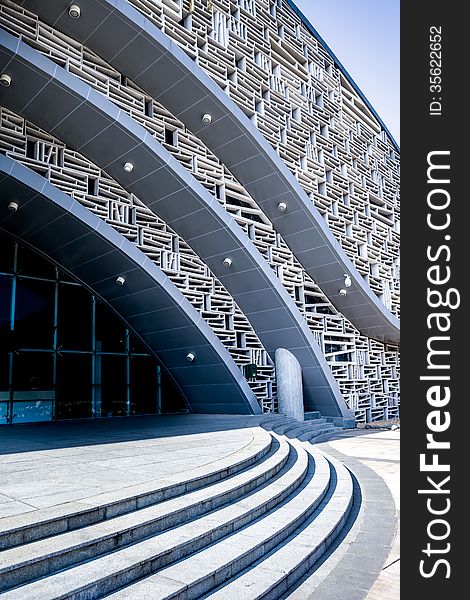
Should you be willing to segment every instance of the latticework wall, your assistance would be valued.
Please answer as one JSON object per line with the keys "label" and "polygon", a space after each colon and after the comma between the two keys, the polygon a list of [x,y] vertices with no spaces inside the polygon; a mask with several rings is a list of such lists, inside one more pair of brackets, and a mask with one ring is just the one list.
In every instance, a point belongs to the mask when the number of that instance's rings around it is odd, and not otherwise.
{"label": "latticework wall", "polygon": [[[183,48],[249,116],[293,172],[356,267],[386,306],[398,316],[399,166],[396,148],[338,67],[286,3],[248,0],[233,2],[174,2],[170,0],[131,0],[134,5]],[[299,308],[323,350],[348,405],[354,410],[358,421],[375,420],[397,416],[399,401],[397,349],[363,336],[332,305],[308,275],[245,189],[208,149],[167,110],[95,54],[8,0],[1,0],[0,25],[108,97],[154,135],[231,213],[271,266]],[[10,111],[1,108],[0,151],[31,167],[104,219],[153,258],[203,316],[240,366],[254,361],[258,366],[258,379],[250,383],[265,411],[276,410],[274,367],[251,326],[228,293],[186,243],[137,199],[84,157]]]}

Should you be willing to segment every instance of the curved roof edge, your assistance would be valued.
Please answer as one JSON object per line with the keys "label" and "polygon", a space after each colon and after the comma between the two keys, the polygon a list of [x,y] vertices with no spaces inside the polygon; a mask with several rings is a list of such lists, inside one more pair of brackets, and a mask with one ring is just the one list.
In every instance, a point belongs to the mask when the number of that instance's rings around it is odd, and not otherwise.
{"label": "curved roof edge", "polygon": [[298,16],[309,31],[322,45],[327,52],[328,52],[356,92],[358,93],[361,99],[372,113],[389,137],[398,153],[401,149],[392,134],[370,102],[347,70],[329,46],[308,19],[292,0],[285,0],[286,3],[294,12]]}
{"label": "curved roof edge", "polygon": [[[38,0],[18,0],[22,5],[32,10],[51,25],[87,46],[119,71],[124,73],[151,96],[163,105],[212,151],[245,188],[284,239],[295,257],[334,305],[360,332],[379,341],[399,344],[399,321],[370,288],[347,255],[296,178],[259,130],[235,103],[176,43],[125,0],[81,0],[84,15],[78,22],[69,18],[61,0],[42,2]],[[339,295],[346,272],[352,277],[354,285],[347,297]],[[211,125],[205,125],[200,118],[206,111],[214,117]],[[283,200],[290,209],[284,214],[280,213],[277,206]]]}
{"label": "curved roof edge", "polygon": [[[0,154],[0,182],[2,189],[2,198],[0,206],[0,229],[7,232],[45,256],[104,301],[127,325],[164,367],[194,412],[225,412],[250,414],[260,414],[261,410],[254,394],[227,349],[216,336],[207,323],[163,271],[133,244],[104,221],[37,173],[9,157]],[[12,197],[19,205],[18,213],[12,213],[5,208]],[[189,365],[186,358],[187,349],[192,349],[198,358],[194,364]],[[116,277],[125,275],[126,286],[116,286]]]}
{"label": "curved roof edge", "polygon": [[[295,303],[254,244],[213,196],[145,129],[99,92],[16,37],[0,28],[0,67],[9,69],[16,87],[2,88],[0,98],[6,107],[55,136],[106,172],[128,191],[132,192],[191,246],[232,297],[245,315],[266,351],[273,356],[277,347],[288,344],[302,366],[305,405],[328,416],[352,416],[338,385],[315,338]],[[130,158],[135,166],[131,175],[123,170],[123,162]],[[232,269],[225,266],[223,260],[227,257],[233,258]],[[173,202],[178,195],[179,202]]]}

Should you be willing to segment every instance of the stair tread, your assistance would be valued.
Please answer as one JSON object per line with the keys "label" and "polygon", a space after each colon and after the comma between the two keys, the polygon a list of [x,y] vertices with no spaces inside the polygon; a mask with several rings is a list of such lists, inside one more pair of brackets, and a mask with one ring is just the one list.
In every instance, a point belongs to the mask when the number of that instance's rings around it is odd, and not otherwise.
{"label": "stair tread", "polygon": [[0,552],[0,577],[7,571],[17,568],[22,564],[28,564],[46,557],[57,556],[64,552],[82,548],[101,539],[105,539],[127,531],[132,531],[143,524],[162,519],[176,512],[181,512],[199,504],[207,506],[206,511],[210,510],[210,505],[211,500],[227,494],[236,489],[269,473],[272,469],[281,468],[287,460],[289,453],[289,447],[286,441],[280,440],[279,448],[271,457],[243,472],[199,490],[141,509],[79,529],[68,532],[49,538],[6,550]]}
{"label": "stair tread", "polygon": [[[346,468],[334,460],[337,482],[335,491],[325,506],[318,508],[305,528],[275,551],[245,572],[205,597],[212,600],[222,600],[228,597],[252,600],[262,597],[274,587],[279,585],[284,581],[310,557],[314,557],[322,549],[322,545],[328,539],[347,517],[352,503],[353,487],[352,479]],[[288,587],[295,583],[290,579]]]}
{"label": "stair tread", "polygon": [[[44,588],[44,580],[37,580],[3,593],[5,599],[34,600],[66,597],[73,591],[96,587],[103,590],[103,582],[114,575],[128,573],[130,577],[141,577],[149,574],[145,570],[145,564],[150,564],[159,557],[165,558],[183,544],[188,544],[206,535],[213,535],[218,529],[229,532],[230,524],[271,503],[285,490],[290,495],[293,487],[303,480],[308,465],[306,452],[298,452],[294,462],[278,480],[262,489],[228,506],[222,507],[211,513],[142,541],[97,558],[92,561],[73,566],[64,571],[57,572],[47,577],[47,593]],[[111,586],[111,591],[128,581]],[[130,569],[134,569],[134,573],[129,573]],[[180,557],[175,556],[171,561]]]}
{"label": "stair tread", "polygon": [[306,420],[315,419],[319,417],[321,417],[321,413],[318,411],[306,411],[304,414]]}
{"label": "stair tread", "polygon": [[49,508],[41,509],[10,517],[0,518],[0,538],[11,536],[18,532],[24,537],[23,541],[31,541],[28,537],[28,530],[45,526],[59,520],[64,520],[64,531],[68,530],[66,520],[78,517],[98,508],[103,511],[110,507],[110,512],[115,512],[115,504],[135,501],[135,506],[127,510],[134,510],[146,504],[142,503],[139,507],[139,500],[145,501],[145,496],[161,493],[163,497],[171,497],[175,487],[194,488],[202,487],[211,478],[228,476],[239,471],[253,461],[258,460],[268,452],[271,444],[271,436],[262,428],[256,426],[253,430],[253,437],[250,443],[235,453],[209,464],[193,469],[190,477],[183,477],[179,474],[175,474],[112,492],[106,492],[90,497]]}
{"label": "stair tread", "polygon": [[329,436],[332,434],[343,430],[340,428],[335,428],[331,423],[326,423],[324,427],[320,427],[320,428],[307,431],[299,434],[298,439],[302,441],[308,441],[315,440],[318,438],[323,438],[323,436]]}
{"label": "stair tread", "polygon": [[265,421],[259,424],[264,429],[271,430],[276,427],[279,427],[283,425],[289,425],[297,422],[297,421],[290,418],[275,420]]}
{"label": "stair tread", "polygon": [[[181,592],[190,585],[197,585],[201,579],[212,579],[215,573],[219,573],[223,580],[238,572],[230,566],[249,552],[254,553],[253,560],[260,558],[266,551],[267,540],[274,538],[275,533],[283,530],[285,523],[292,523],[296,517],[312,512],[309,508],[315,509],[322,499],[329,485],[330,477],[329,463],[321,454],[308,451],[315,459],[315,475],[308,485],[291,500],[272,513],[230,536],[219,541],[203,550],[167,567],[148,577],[110,595],[113,600],[122,600],[126,598],[143,597],[142,592],[144,588],[151,598],[162,598],[157,590],[172,581],[172,595]],[[299,443],[294,444],[299,451],[306,448]],[[191,597],[200,597],[200,590],[196,591]],[[210,587],[215,586],[211,582]]]}
{"label": "stair tread", "polygon": [[273,430],[278,433],[282,433],[284,435],[289,432],[298,430],[303,431],[315,431],[324,427],[325,426],[331,426],[325,421],[321,420],[317,420],[314,424],[310,421],[298,422],[294,424],[290,424],[285,426],[274,427]]}

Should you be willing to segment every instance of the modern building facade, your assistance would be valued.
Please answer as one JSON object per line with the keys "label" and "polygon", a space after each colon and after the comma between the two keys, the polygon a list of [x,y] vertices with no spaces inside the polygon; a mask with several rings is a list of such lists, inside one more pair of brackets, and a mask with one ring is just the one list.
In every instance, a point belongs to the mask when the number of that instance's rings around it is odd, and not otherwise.
{"label": "modern building facade", "polygon": [[301,364],[305,411],[319,410],[325,416],[364,422],[396,417],[399,411],[399,148],[369,103],[323,40],[290,0],[140,0],[20,1],[0,0],[0,184],[2,190],[0,212],[0,418],[2,422],[181,411],[216,413],[278,412],[274,351],[286,347]]}

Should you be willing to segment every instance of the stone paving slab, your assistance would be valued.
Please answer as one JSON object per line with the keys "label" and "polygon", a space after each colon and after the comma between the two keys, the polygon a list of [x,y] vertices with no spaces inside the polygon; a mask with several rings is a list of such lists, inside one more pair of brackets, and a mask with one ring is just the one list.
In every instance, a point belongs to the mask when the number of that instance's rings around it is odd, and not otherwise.
{"label": "stone paving slab", "polygon": [[[100,494],[115,494],[128,487],[145,487],[150,479],[184,476],[196,467],[210,468],[211,462],[226,458],[248,445],[261,417],[180,415],[67,423],[53,423],[0,427],[0,525],[2,519],[69,502],[79,501]],[[399,531],[395,532],[394,511],[383,492],[385,483],[399,511],[399,431],[350,430],[334,435],[329,441],[315,446],[327,453],[349,457],[359,468],[357,475],[368,491],[363,500],[370,517],[355,537],[359,550],[351,546],[345,555],[332,556],[327,560],[336,562],[335,577],[327,577],[321,567],[310,577],[311,595],[304,586],[288,596],[295,600],[397,600],[399,596]],[[394,540],[391,544],[383,540],[387,537]],[[171,580],[167,580],[168,590],[172,588]]]}
{"label": "stone paving slab", "polygon": [[398,600],[400,596],[399,573],[399,431],[349,430],[333,436],[329,441],[314,446],[335,457],[352,470],[360,483],[362,498],[357,517],[350,521],[350,529],[343,540],[325,562],[321,561],[310,575],[287,596],[288,600]]}
{"label": "stone paving slab", "polygon": [[0,427],[0,518],[12,516],[127,488],[178,474],[182,477],[193,470],[234,455],[253,442],[253,427],[257,426],[260,417],[187,415],[165,416],[73,422],[62,422],[7,426]]}
{"label": "stone paving slab", "polygon": [[[392,495],[397,511],[400,509],[400,472],[399,468],[400,454],[400,430],[372,432],[367,429],[368,433],[363,436],[352,437],[344,436],[344,440],[332,440],[329,445],[339,451],[355,458],[376,472],[386,483]],[[400,596],[400,534],[398,517],[397,530],[387,560],[374,584],[367,595],[365,600],[397,600]],[[368,452],[364,455],[364,448],[368,448]]]}

